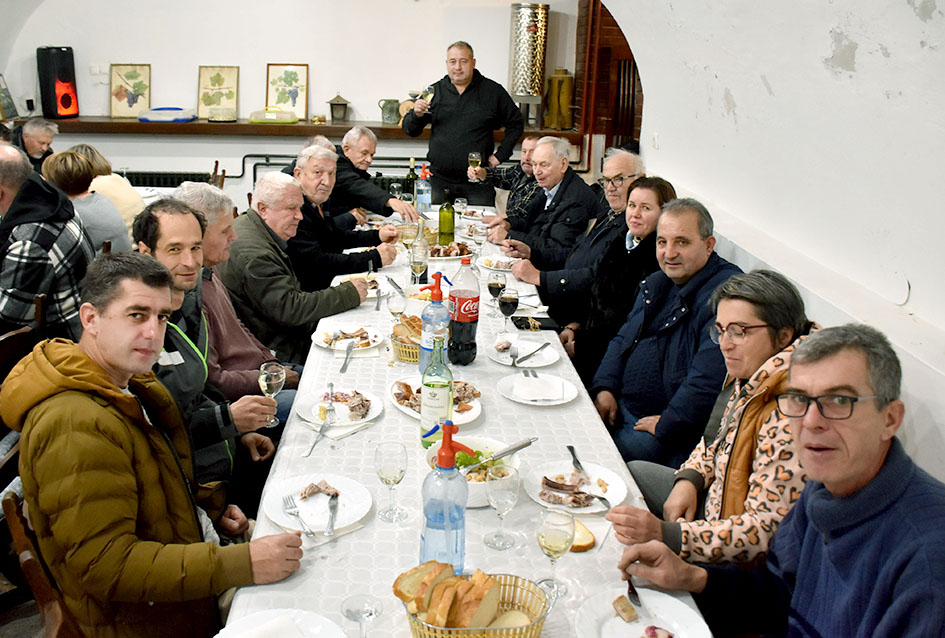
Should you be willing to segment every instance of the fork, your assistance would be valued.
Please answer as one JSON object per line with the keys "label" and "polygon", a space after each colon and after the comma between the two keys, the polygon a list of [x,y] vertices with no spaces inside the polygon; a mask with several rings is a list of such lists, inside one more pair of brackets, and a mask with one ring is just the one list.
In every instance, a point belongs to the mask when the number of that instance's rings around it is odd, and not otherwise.
{"label": "fork", "polygon": [[286,513],[296,518],[301,525],[306,536],[312,537],[316,534],[310,529],[299,514],[298,508],[294,500],[294,496],[290,493],[285,495],[283,498],[283,508]]}
{"label": "fork", "polygon": [[[517,346],[512,345],[509,351],[511,358],[511,367],[514,368],[516,367],[516,360],[518,357],[518,350]],[[527,374],[524,376],[528,376]]]}

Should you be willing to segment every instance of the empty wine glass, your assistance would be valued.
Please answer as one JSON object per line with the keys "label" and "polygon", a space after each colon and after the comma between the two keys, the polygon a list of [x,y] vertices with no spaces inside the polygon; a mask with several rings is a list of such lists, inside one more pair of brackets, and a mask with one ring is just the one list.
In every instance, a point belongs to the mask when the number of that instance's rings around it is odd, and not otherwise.
{"label": "empty wine glass", "polygon": [[391,183],[389,188],[389,192],[392,198],[399,199],[403,196],[403,187],[402,183],[396,182]]}
{"label": "empty wine glass", "polygon": [[552,577],[538,582],[552,600],[565,596],[568,591],[567,584],[555,578],[555,564],[558,559],[568,552],[573,542],[574,534],[574,518],[571,513],[554,509],[543,509],[540,514],[539,527],[537,537],[539,546],[544,554],[550,558],[552,570]]}
{"label": "empty wine glass", "polygon": [[519,302],[519,295],[517,289],[505,287],[498,299],[498,305],[501,312],[505,317],[505,331],[511,333],[514,327],[510,318],[517,310]]}
{"label": "empty wine glass", "polygon": [[389,506],[378,512],[378,518],[386,522],[398,522],[404,520],[407,516],[407,510],[394,504],[394,488],[403,479],[407,466],[407,453],[404,445],[396,442],[379,443],[375,452],[375,468],[380,479],[389,489]]}
{"label": "empty wine glass", "polygon": [[[470,152],[468,155],[468,165],[474,169],[478,169],[480,167],[482,159],[481,153],[477,152]],[[474,177],[469,179],[470,182],[476,183],[480,182],[479,177]]]}
{"label": "empty wine glass", "polygon": [[468,204],[468,200],[465,198],[455,198],[453,204],[456,215],[463,216],[467,215]]}
{"label": "empty wine glass", "polygon": [[490,318],[498,318],[500,315],[496,312],[497,306],[497,301],[500,295],[506,289],[506,277],[505,273],[493,271],[488,278],[487,287],[491,296],[492,296],[494,305],[489,315]]}
{"label": "empty wine glass", "polygon": [[498,550],[507,550],[514,546],[514,537],[504,532],[504,518],[513,508],[517,502],[520,484],[520,475],[516,468],[504,465],[498,465],[490,468],[487,474],[486,487],[489,503],[495,510],[499,518],[499,526],[498,530],[486,535],[483,540],[487,546]]}
{"label": "empty wine glass", "polygon": [[[271,361],[262,364],[260,367],[258,380],[260,388],[264,395],[268,397],[273,397],[282,390],[285,382],[285,367],[277,361]],[[280,422],[278,418],[273,416],[266,427],[271,428],[277,426]]]}
{"label": "empty wine glass", "polygon": [[359,623],[360,633],[361,638],[367,638],[367,630],[366,625],[372,622],[383,613],[383,606],[381,601],[373,596],[360,594],[351,596],[345,599],[342,604],[341,610],[344,616],[348,619]]}

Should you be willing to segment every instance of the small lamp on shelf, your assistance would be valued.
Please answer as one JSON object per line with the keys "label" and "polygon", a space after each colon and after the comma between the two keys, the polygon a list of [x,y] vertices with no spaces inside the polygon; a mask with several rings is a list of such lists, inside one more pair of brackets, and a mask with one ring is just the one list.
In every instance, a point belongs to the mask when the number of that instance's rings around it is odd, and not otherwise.
{"label": "small lamp on shelf", "polygon": [[332,123],[338,122],[338,123],[346,121],[347,117],[347,109],[350,102],[344,98],[338,93],[333,99],[328,102],[330,106],[331,116]]}

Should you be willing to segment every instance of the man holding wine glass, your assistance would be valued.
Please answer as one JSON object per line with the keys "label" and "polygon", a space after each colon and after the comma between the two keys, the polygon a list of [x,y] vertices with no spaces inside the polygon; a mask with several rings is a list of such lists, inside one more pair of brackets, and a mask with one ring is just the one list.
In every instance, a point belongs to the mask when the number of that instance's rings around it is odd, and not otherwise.
{"label": "man holding wine glass", "polygon": [[[495,201],[495,190],[490,184],[471,182],[467,174],[471,154],[478,153],[481,164],[495,167],[510,158],[513,149],[524,129],[523,115],[506,90],[499,84],[483,76],[475,67],[476,63],[472,48],[467,42],[457,41],[448,47],[446,60],[447,74],[416,100],[414,108],[404,116],[402,127],[406,134],[412,137],[419,136],[428,123],[432,126],[428,154],[433,175],[430,180],[434,202],[443,201],[445,189],[449,189],[453,196],[466,198],[471,205],[492,206]],[[505,137],[496,150],[493,131],[505,128]]]}

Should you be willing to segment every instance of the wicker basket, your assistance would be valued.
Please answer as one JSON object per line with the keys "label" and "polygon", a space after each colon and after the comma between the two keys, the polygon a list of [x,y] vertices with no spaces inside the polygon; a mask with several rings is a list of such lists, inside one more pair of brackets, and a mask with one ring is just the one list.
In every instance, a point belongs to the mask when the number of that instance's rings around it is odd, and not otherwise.
{"label": "wicker basket", "polygon": [[397,360],[408,363],[418,363],[420,348],[419,344],[406,344],[399,341],[392,335],[389,340],[393,347]]}
{"label": "wicker basket", "polygon": [[412,637],[418,638],[536,638],[540,636],[546,618],[551,609],[546,593],[537,585],[531,581],[521,577],[507,574],[492,574],[491,576],[499,583],[500,591],[499,614],[512,609],[520,610],[534,620],[529,625],[509,628],[446,628],[434,626],[421,621],[408,612],[408,618]]}

